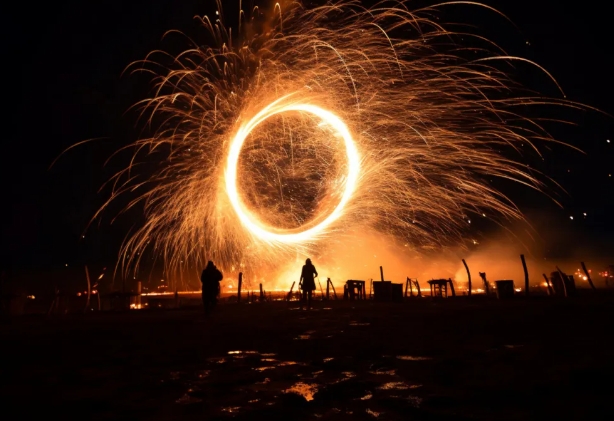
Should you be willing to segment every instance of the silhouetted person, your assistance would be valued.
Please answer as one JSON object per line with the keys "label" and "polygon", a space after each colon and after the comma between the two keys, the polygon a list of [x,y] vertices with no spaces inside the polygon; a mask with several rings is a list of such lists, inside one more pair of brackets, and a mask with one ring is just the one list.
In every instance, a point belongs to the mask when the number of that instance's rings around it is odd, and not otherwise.
{"label": "silhouetted person", "polygon": [[208,261],[206,268],[203,271],[201,275],[202,291],[202,298],[205,314],[209,315],[214,306],[216,305],[218,297],[220,293],[220,286],[219,282],[223,279],[223,273],[216,267],[212,261]]}
{"label": "silhouetted person", "polygon": [[311,308],[312,291],[316,289],[314,278],[318,276],[317,270],[308,257],[305,264],[302,268],[301,276],[300,280],[299,285],[302,290],[301,309],[303,308],[303,303],[307,300],[307,309]]}

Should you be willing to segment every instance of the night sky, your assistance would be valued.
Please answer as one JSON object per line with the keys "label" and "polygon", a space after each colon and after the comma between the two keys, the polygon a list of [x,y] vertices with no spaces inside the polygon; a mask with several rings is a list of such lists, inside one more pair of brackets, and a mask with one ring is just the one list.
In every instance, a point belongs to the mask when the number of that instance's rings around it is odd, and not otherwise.
{"label": "night sky", "polygon": [[[110,226],[111,215],[106,216],[81,238],[88,221],[107,196],[96,191],[110,175],[125,162],[120,160],[103,169],[103,162],[119,147],[135,140],[139,135],[135,113],[125,113],[129,106],[149,93],[147,79],[120,74],[126,65],[145,56],[151,50],[167,46],[160,38],[167,29],[180,29],[197,37],[199,33],[193,15],[212,13],[211,1],[132,0],[87,2],[67,1],[41,3],[34,6],[29,2],[15,2],[3,13],[4,65],[4,136],[2,156],[2,265],[17,271],[26,269],[47,270],[86,263],[103,265],[116,259],[119,242],[136,216]],[[532,59],[549,70],[558,81],[570,100],[579,101],[614,115],[612,72],[611,22],[607,2],[589,1],[568,3],[552,0],[486,1],[510,17],[520,31],[492,15],[449,9],[445,18],[458,21],[468,19],[484,28],[484,33],[514,54]],[[607,176],[614,173],[614,120],[596,113],[578,112],[574,118],[579,127],[561,129],[557,137],[583,149],[586,155],[558,147],[548,159],[549,172],[570,194],[558,196],[564,210],[536,194],[512,192],[519,204],[543,231],[560,230],[574,236],[574,244],[596,244],[611,251],[614,237],[614,178]],[[558,95],[551,83],[536,72],[518,68],[523,81],[549,95]],[[101,139],[68,152],[49,170],[51,163],[64,149],[80,141],[93,138]]]}

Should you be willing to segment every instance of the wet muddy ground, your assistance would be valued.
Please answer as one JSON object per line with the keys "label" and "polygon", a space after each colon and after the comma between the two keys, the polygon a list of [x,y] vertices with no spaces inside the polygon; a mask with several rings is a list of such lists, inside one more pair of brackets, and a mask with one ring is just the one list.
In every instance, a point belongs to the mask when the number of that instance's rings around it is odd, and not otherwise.
{"label": "wet muddy ground", "polygon": [[232,420],[419,420],[614,419],[611,403],[614,377],[614,300],[603,297],[562,301],[549,299],[492,301],[477,299],[434,300],[424,299],[398,304],[380,304],[368,302],[319,302],[312,311],[300,311],[295,303],[222,304],[209,319],[196,309],[74,315],[52,318],[30,316],[1,323],[0,399],[4,410],[16,411],[16,420],[39,416],[94,420]]}

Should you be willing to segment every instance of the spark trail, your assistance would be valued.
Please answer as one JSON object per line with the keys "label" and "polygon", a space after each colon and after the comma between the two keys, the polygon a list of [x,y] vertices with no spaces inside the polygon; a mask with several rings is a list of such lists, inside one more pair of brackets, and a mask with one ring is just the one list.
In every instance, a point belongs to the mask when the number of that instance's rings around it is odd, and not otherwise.
{"label": "spark trail", "polygon": [[[499,222],[523,218],[517,206],[488,181],[494,178],[508,179],[544,191],[546,178],[524,165],[521,151],[531,150],[538,155],[541,145],[554,141],[538,121],[522,113],[529,106],[574,106],[563,99],[545,99],[524,89],[507,74],[514,59],[480,34],[459,33],[435,19],[441,8],[462,3],[464,7],[487,7],[471,2],[443,3],[412,11],[409,2],[387,1],[366,9],[358,1],[339,1],[310,9],[295,1],[264,4],[241,13],[237,32],[226,26],[220,6],[217,18],[199,17],[206,45],[188,40],[185,51],[175,57],[158,50],[129,68],[154,74],[155,94],[136,105],[154,129],[153,135],[136,141],[132,163],[113,177],[114,190],[106,206],[119,196],[136,194],[128,206],[144,206],[145,223],[127,238],[121,250],[122,268],[137,269],[140,257],[149,252],[163,259],[169,272],[193,277],[209,258],[226,270],[269,271],[286,258],[327,250],[365,232],[385,234],[417,250],[432,249],[460,239],[471,214],[485,215]],[[139,172],[139,162],[152,162],[153,155],[157,170]]]}

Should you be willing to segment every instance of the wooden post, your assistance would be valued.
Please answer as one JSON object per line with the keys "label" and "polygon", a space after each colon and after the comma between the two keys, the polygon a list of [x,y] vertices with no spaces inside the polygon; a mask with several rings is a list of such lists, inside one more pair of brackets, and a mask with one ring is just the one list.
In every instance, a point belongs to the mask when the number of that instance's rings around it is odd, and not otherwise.
{"label": "wooden post", "polygon": [[417,289],[417,295],[418,297],[422,297],[421,292],[420,286],[417,278],[414,282],[415,282],[415,285]]}
{"label": "wooden post", "polygon": [[295,285],[296,282],[294,281],[291,286],[291,288],[288,294],[287,293],[287,297],[286,301],[290,301],[292,295],[293,289]]}
{"label": "wooden post", "polygon": [[53,314],[54,310],[56,309],[59,296],[59,290],[57,287],[57,285],[54,285],[54,297],[47,313],[48,316],[52,314]]}
{"label": "wooden post", "polygon": [[[449,280],[448,280],[452,294],[453,297],[457,296],[455,295],[455,291],[454,287],[453,282],[450,277]],[[446,297],[447,295],[447,290],[446,292]]]}
{"label": "wooden post", "polygon": [[543,276],[546,281],[548,293],[548,295],[554,295],[554,291],[552,287],[549,279],[546,274],[543,274]]}
{"label": "wooden post", "polygon": [[330,278],[327,278],[327,289],[329,284],[331,289],[332,289],[333,295],[336,301],[338,299],[334,286]]}
{"label": "wooden post", "polygon": [[472,285],[470,272],[467,264],[464,258],[462,261],[466,269],[468,277],[468,296],[471,296],[472,290]]}
{"label": "wooden post", "polygon": [[383,268],[381,265],[380,268],[381,281],[384,282],[384,279]]}
{"label": "wooden post", "polygon": [[486,278],[486,273],[484,272],[479,272],[479,275],[482,279],[484,284],[486,295],[489,296],[490,292],[489,286],[488,282]]}
{"label": "wooden post", "polygon": [[326,300],[329,300],[330,296],[329,294],[330,292],[330,278],[327,278],[326,291]]}
{"label": "wooden post", "polygon": [[87,284],[87,297],[85,306],[83,312],[85,313],[90,303],[91,288],[91,284],[88,269],[86,264],[85,269]]}
{"label": "wooden post", "polygon": [[260,283],[260,302],[263,302],[265,299],[262,283]]}
{"label": "wooden post", "polygon": [[586,267],[584,262],[581,262],[581,265],[583,270],[587,277],[587,279],[591,287],[595,292],[596,290],[589,273]]}
{"label": "wooden post", "polygon": [[529,297],[529,277],[526,263],[525,258],[523,254],[520,255],[524,271],[525,281],[525,296]]}
{"label": "wooden post", "polygon": [[140,310],[142,302],[141,298],[142,288],[142,283],[143,282],[139,281],[137,283],[137,290],[136,303],[136,308]]}
{"label": "wooden post", "polygon": [[321,299],[323,300],[324,295],[321,284],[319,277],[318,275],[317,280],[318,278],[318,283],[321,294]]}
{"label": "wooden post", "polygon": [[239,304],[241,300],[241,293],[243,276],[242,272],[239,273],[238,282],[237,301]]}

